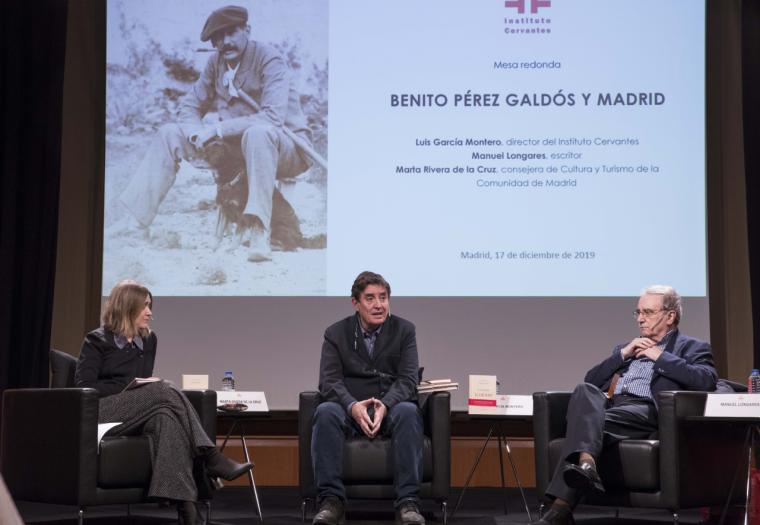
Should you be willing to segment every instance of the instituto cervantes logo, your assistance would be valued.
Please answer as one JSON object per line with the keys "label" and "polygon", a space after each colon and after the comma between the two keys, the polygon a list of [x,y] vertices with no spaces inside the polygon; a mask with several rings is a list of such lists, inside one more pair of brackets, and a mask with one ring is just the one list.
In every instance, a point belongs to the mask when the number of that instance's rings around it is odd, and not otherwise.
{"label": "instituto cervantes logo", "polygon": [[547,8],[551,6],[551,0],[505,0],[505,7],[510,8],[517,8],[518,14],[524,14],[526,7],[526,3],[530,3],[530,14],[537,14],[539,9],[543,7],[548,7]]}
{"label": "instituto cervantes logo", "polygon": [[[537,17],[531,16],[523,16],[511,17],[509,16],[504,18],[505,26],[504,32],[507,34],[522,34],[526,35],[533,34],[544,34],[551,33],[551,19],[546,16]],[[551,7],[551,0],[505,0],[504,7],[510,9],[516,9],[518,15],[525,15],[528,7],[531,15],[537,15],[540,9],[547,9]]]}

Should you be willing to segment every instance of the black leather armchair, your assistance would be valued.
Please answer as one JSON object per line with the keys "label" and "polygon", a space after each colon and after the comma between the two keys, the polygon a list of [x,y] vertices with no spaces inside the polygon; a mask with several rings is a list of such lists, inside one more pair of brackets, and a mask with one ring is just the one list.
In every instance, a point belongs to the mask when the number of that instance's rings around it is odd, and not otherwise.
{"label": "black leather armchair", "polygon": [[[52,389],[11,389],[4,392],[2,402],[2,434],[0,444],[0,469],[14,499],[77,506],[81,525],[86,507],[109,504],[131,504],[145,501],[151,474],[151,440],[148,436],[107,437],[101,442],[99,453],[97,439],[98,411],[98,393],[92,388],[55,388],[73,385],[73,368],[77,361],[66,353],[51,351]],[[184,391],[198,413],[205,430],[213,441],[216,437],[216,391]]]}
{"label": "black leather armchair", "polygon": [[[670,391],[659,394],[659,430],[649,439],[634,439],[624,440],[606,449],[597,463],[606,491],[603,495],[589,496],[585,503],[619,507],[646,507],[666,509],[673,513],[674,523],[678,523],[678,512],[682,509],[725,504],[737,467],[746,477],[747,453],[744,444],[746,425],[722,421],[700,421],[689,418],[702,416],[707,394],[703,392]],[[536,486],[538,497],[542,498],[559,461],[566,428],[566,414],[570,396],[569,392],[534,392],[534,415]],[[742,501],[741,490],[735,490],[735,501]],[[737,482],[742,487],[740,478]]]}
{"label": "black leather armchair", "polygon": [[[434,499],[440,504],[444,523],[447,519],[447,500],[450,490],[450,392],[432,393],[420,401],[423,411],[425,430],[423,457],[423,476],[420,497]],[[393,473],[389,438],[378,438],[371,440],[360,437],[347,440],[344,451],[343,477],[348,498],[371,499],[394,499]],[[319,392],[301,392],[299,399],[298,431],[299,435],[299,482],[302,501],[302,517],[305,521],[307,504],[317,498],[311,458],[311,444],[313,415],[320,401]]]}

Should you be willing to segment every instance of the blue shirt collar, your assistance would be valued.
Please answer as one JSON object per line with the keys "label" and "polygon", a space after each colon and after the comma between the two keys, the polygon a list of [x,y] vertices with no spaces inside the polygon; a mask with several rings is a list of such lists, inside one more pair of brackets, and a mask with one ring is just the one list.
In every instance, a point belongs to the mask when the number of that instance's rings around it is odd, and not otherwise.
{"label": "blue shirt collar", "polygon": [[384,325],[384,322],[375,329],[374,331],[370,332],[366,331],[360,319],[359,321],[359,326],[362,334],[365,339],[370,337],[379,335]]}

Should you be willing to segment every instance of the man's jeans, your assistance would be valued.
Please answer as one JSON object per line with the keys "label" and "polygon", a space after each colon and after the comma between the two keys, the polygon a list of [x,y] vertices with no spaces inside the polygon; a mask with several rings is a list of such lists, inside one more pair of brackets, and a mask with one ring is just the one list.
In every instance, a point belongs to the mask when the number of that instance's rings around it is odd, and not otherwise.
{"label": "man's jeans", "polygon": [[[358,425],[342,406],[334,402],[322,402],[314,413],[311,451],[313,467],[319,500],[331,495],[346,502],[346,495],[342,477],[344,439],[364,435]],[[417,500],[422,473],[423,425],[421,413],[415,402],[401,402],[391,408],[383,421],[381,433],[391,436],[394,467],[394,485],[396,493],[395,507],[407,500]]]}

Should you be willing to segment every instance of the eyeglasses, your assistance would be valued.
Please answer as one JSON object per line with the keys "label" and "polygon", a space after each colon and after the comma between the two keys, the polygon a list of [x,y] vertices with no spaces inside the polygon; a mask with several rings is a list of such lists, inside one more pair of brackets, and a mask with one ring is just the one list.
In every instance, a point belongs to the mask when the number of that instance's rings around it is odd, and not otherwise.
{"label": "eyeglasses", "polygon": [[645,317],[645,318],[649,318],[656,314],[660,312],[666,311],[670,311],[670,309],[660,309],[656,310],[650,309],[637,309],[632,312],[634,320],[636,319],[641,315]]}

